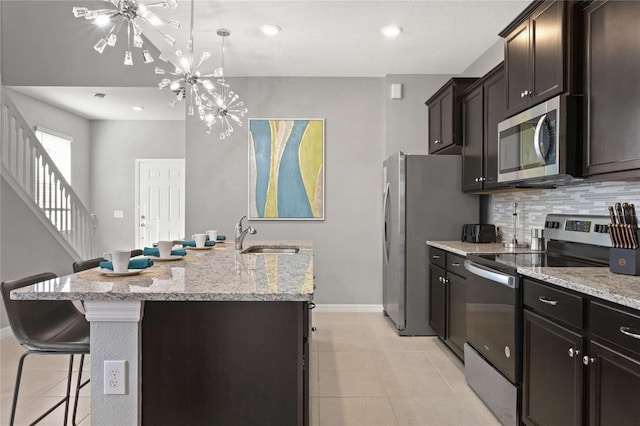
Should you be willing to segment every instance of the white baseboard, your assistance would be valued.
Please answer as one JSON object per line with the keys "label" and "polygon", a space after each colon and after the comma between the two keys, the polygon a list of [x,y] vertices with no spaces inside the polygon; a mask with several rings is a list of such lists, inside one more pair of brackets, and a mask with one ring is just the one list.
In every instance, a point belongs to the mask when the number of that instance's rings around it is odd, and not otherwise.
{"label": "white baseboard", "polygon": [[315,311],[318,312],[351,312],[355,313],[368,312],[374,312],[378,313],[383,311],[383,305],[356,304],[316,304]]}
{"label": "white baseboard", "polygon": [[8,337],[13,336],[13,334],[10,327],[8,326],[1,329],[0,330],[0,340],[4,339]]}

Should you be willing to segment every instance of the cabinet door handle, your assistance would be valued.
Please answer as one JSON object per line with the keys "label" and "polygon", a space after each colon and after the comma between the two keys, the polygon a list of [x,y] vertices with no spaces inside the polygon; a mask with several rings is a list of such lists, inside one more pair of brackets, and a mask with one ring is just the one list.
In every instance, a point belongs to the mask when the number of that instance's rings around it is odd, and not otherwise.
{"label": "cabinet door handle", "polygon": [[460,265],[461,264],[457,262],[453,262],[451,265],[455,267],[459,267]]}
{"label": "cabinet door handle", "polygon": [[433,255],[432,258],[435,259],[440,259],[440,255]]}
{"label": "cabinet door handle", "polygon": [[558,303],[558,301],[548,299],[543,296],[540,296],[539,299],[540,302],[553,306],[556,306]]}
{"label": "cabinet door handle", "polygon": [[632,332],[630,327],[622,326],[620,328],[620,332],[627,336],[631,337],[635,339],[640,339],[640,334]]}
{"label": "cabinet door handle", "polygon": [[596,359],[595,358],[591,358],[585,355],[584,357],[583,355],[583,364],[585,365],[589,365],[591,362],[591,364],[595,363]]}
{"label": "cabinet door handle", "polygon": [[520,97],[523,98],[525,97],[525,92],[523,92],[525,91],[521,92]]}
{"label": "cabinet door handle", "polygon": [[573,358],[575,356],[579,356],[580,352],[580,350],[572,348],[569,348],[568,353],[569,357]]}
{"label": "cabinet door handle", "polygon": [[439,140],[435,140],[434,143],[434,144],[438,144],[443,143]]}

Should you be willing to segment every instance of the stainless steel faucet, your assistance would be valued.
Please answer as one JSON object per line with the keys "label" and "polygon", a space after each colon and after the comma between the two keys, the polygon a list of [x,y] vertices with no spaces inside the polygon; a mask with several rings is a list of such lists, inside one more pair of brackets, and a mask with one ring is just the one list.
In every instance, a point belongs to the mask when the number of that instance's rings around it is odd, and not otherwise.
{"label": "stainless steel faucet", "polygon": [[243,244],[244,239],[247,233],[256,234],[257,230],[251,226],[246,227],[248,228],[243,229],[242,221],[247,218],[244,216],[236,223],[235,236],[235,250],[242,250]]}

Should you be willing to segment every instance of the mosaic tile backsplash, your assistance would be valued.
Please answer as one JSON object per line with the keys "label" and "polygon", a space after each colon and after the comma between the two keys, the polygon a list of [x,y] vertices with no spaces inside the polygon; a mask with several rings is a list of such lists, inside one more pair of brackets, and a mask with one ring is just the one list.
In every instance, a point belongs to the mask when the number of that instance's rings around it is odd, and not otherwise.
{"label": "mosaic tile backsplash", "polygon": [[513,203],[517,203],[518,218],[517,231],[517,238],[519,242],[530,242],[531,228],[543,228],[546,214],[550,213],[567,214],[583,214],[608,216],[607,206],[619,202],[633,203],[640,209],[640,182],[598,182],[548,189],[496,194],[491,195],[489,212],[494,216],[487,221],[496,225],[500,230],[502,241],[510,241],[513,236]]}

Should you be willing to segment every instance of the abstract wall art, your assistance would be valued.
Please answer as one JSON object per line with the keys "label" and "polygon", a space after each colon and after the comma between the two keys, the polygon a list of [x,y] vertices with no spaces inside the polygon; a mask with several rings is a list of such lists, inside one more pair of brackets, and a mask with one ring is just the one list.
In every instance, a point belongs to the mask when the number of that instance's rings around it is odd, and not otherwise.
{"label": "abstract wall art", "polygon": [[324,220],[324,119],[249,119],[249,218],[264,220]]}

